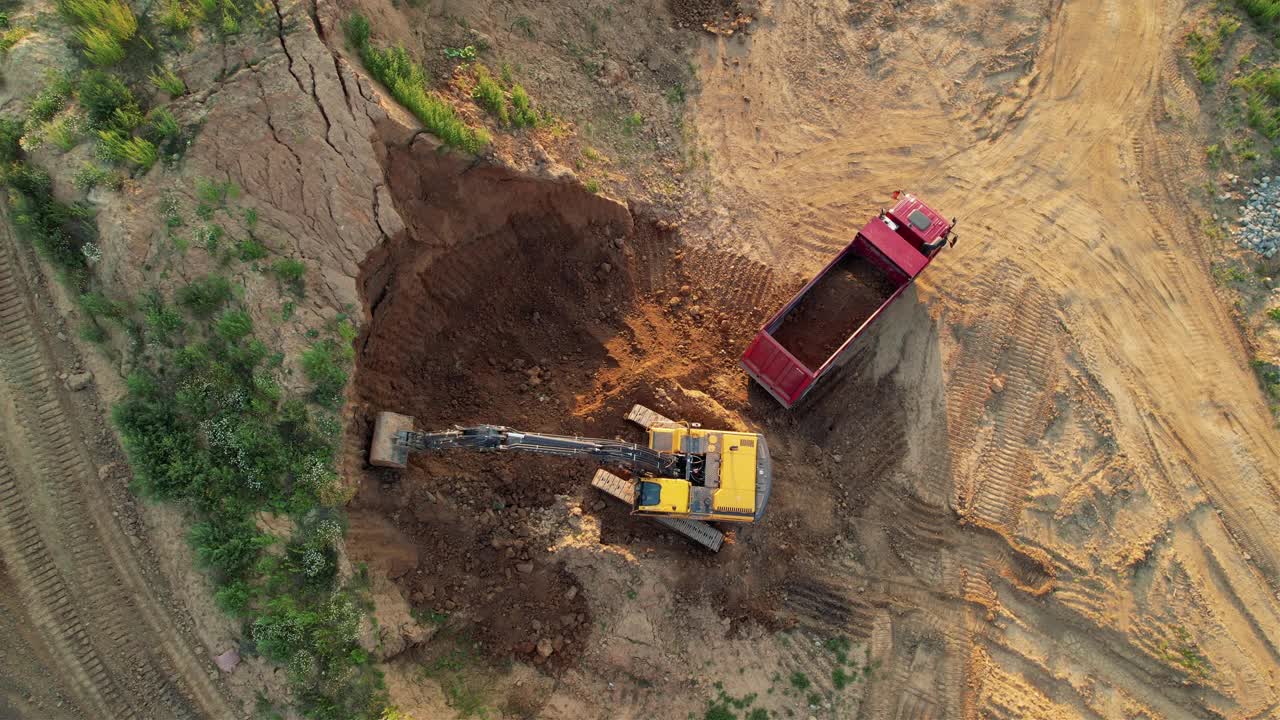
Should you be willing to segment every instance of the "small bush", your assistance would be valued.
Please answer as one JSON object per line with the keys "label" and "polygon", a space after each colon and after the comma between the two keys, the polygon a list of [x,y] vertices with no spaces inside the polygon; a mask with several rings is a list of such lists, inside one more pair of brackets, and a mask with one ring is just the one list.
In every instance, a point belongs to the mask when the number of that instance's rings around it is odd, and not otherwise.
{"label": "small bush", "polygon": [[10,164],[3,172],[3,180],[11,188],[10,199],[13,223],[22,237],[32,243],[39,252],[66,274],[77,291],[87,265],[86,258],[80,248],[96,238],[96,226],[89,221],[90,213],[82,207],[62,203],[53,198],[51,178],[43,171],[20,162]]}
{"label": "small bush", "polygon": [[810,680],[805,673],[796,670],[790,677],[790,682],[792,686],[798,690],[803,691],[810,687]]}
{"label": "small bush", "polygon": [[227,342],[232,343],[238,342],[250,334],[253,329],[252,318],[243,310],[231,310],[226,312],[218,318],[215,328],[217,335]]}
{"label": "small bush", "polygon": [[486,67],[482,65],[476,65],[475,72],[477,82],[472,94],[477,103],[496,118],[501,126],[510,124],[505,95],[501,87],[492,76]]}
{"label": "small bush", "polygon": [[112,300],[99,292],[83,293],[79,298],[80,307],[92,317],[96,318],[100,317],[115,320],[121,320],[125,314],[125,307],[120,302]]}
{"label": "small bush", "polygon": [[210,317],[233,298],[233,294],[230,282],[224,277],[216,275],[207,275],[180,289],[176,297],[178,303],[185,307],[197,317],[202,318]]}
{"label": "small bush", "polygon": [[56,71],[51,71],[45,74],[45,86],[32,101],[28,113],[32,124],[37,124],[49,121],[66,107],[66,101],[74,93],[74,87],[69,77],[64,73]]}
{"label": "small bush", "polygon": [[241,261],[249,262],[264,258],[268,255],[268,251],[264,245],[255,239],[250,238],[240,241],[237,245],[237,252],[238,256]]}
{"label": "small bush", "polygon": [[6,53],[20,41],[31,33],[31,29],[24,27],[11,27],[0,34],[0,53]]}
{"label": "small bush", "polygon": [[116,130],[99,131],[100,146],[103,156],[112,162],[129,163],[145,171],[152,167],[158,158],[158,152],[154,144],[142,138],[134,137],[129,137]]}
{"label": "small bush", "polygon": [[154,138],[157,143],[171,140],[179,135],[181,129],[176,119],[166,108],[155,108],[146,115],[147,133]]}
{"label": "small bush", "polygon": [[283,258],[276,261],[272,267],[272,271],[281,282],[291,287],[296,293],[301,294],[305,287],[305,281],[306,265],[301,261],[290,258]]}
{"label": "small bush", "polygon": [[644,120],[638,111],[623,117],[623,123],[624,129],[628,134],[632,134],[644,124]]}
{"label": "small bush", "polygon": [[64,15],[81,27],[98,30],[119,43],[127,42],[137,32],[137,21],[131,9],[125,3],[111,0],[60,0],[59,7]]}
{"label": "small bush", "polygon": [[1273,25],[1280,16],[1280,0],[1236,0],[1236,4],[1247,12],[1255,22],[1264,25]]}
{"label": "small bush", "polygon": [[64,152],[69,151],[79,143],[82,133],[82,119],[74,113],[64,113],[56,118],[43,128],[43,137],[51,142]]}
{"label": "small bush", "polygon": [[175,98],[182,95],[186,92],[185,82],[170,69],[158,67],[148,78],[153,85],[160,90]]}
{"label": "small bush", "polygon": [[99,71],[88,71],[81,77],[79,88],[79,100],[87,115],[91,128],[99,130],[112,129],[121,129],[117,125],[121,118],[140,114],[137,103],[131,91],[115,76]]}
{"label": "small bush", "polygon": [[537,124],[538,118],[531,105],[530,99],[525,89],[520,84],[514,84],[511,91],[511,100],[513,108],[512,117],[513,124],[518,127],[533,127]]}
{"label": "small bush", "polygon": [[120,41],[103,29],[95,27],[91,27],[77,31],[77,38],[83,46],[82,51],[88,61],[99,67],[108,67],[114,65],[124,59],[126,52]]}
{"label": "small bush", "polygon": [[13,116],[0,116],[0,164],[8,165],[21,158],[21,149],[20,142],[24,132],[24,123]]}
{"label": "small bush", "polygon": [[322,406],[333,408],[340,404],[342,394],[347,381],[347,367],[353,353],[351,345],[353,337],[343,333],[339,339],[332,339],[316,342],[304,352],[301,359],[304,372],[308,379],[313,384],[312,399]]}
{"label": "small bush", "polygon": [[369,22],[367,18],[360,14],[353,14],[344,24],[345,36],[350,47],[358,51],[363,50],[370,39],[371,30]]}
{"label": "small bush", "polygon": [[186,36],[194,27],[196,19],[186,5],[180,0],[166,0],[159,18],[160,23],[171,35]]}

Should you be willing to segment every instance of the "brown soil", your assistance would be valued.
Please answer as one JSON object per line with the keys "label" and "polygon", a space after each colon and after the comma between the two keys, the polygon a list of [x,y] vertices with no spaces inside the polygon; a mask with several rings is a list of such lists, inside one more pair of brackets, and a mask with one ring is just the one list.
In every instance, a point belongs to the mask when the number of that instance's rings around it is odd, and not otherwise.
{"label": "brown soil", "polygon": [[[754,329],[751,317],[735,310],[778,302],[783,297],[763,268],[726,255],[685,253],[663,222],[632,219],[626,209],[571,185],[522,178],[495,167],[459,173],[451,159],[418,142],[414,150],[388,158],[389,185],[411,230],[366,262],[362,282],[371,317],[359,346],[353,447],[362,453],[376,411],[390,410],[414,416],[421,430],[487,422],[524,429],[643,441],[643,432],[622,419],[632,403],[640,402],[673,416],[713,426],[739,425],[742,421],[681,394],[678,389],[732,383],[735,396],[720,400],[742,408],[748,397],[735,357]],[[458,453],[414,456],[403,474],[366,468],[353,509],[381,512],[418,545],[422,562],[398,579],[416,609],[457,614],[494,658],[514,655],[542,663],[535,644],[544,637],[555,643],[550,665],[565,667],[581,652],[594,616],[574,577],[548,551],[547,523],[570,512],[599,521],[602,542],[667,557],[688,571],[681,592],[712,598],[727,618],[770,620],[778,595],[744,590],[731,558],[740,557],[755,585],[777,586],[788,550],[767,559],[762,547],[733,546],[716,558],[603,500],[587,485],[595,465],[559,458]],[[456,201],[459,196],[488,199],[485,207]],[[421,228],[448,228],[452,235],[426,234]],[[378,551],[353,545],[353,556]]]}
{"label": "brown soil", "polygon": [[679,26],[695,28],[728,26],[742,14],[739,4],[736,0],[669,0],[669,6]]}
{"label": "brown soil", "polygon": [[805,294],[804,298],[784,317],[773,337],[809,368],[815,370],[822,366],[832,355],[884,302],[897,289],[892,280],[868,261],[851,250]]}

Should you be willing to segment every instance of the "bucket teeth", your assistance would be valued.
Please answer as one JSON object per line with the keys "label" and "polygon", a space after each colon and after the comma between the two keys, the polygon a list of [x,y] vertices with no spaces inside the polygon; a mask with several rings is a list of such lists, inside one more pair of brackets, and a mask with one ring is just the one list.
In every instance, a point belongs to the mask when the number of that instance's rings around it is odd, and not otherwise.
{"label": "bucket teeth", "polygon": [[672,420],[640,404],[635,404],[627,414],[626,419],[639,425],[648,430],[654,427],[667,427],[678,426],[679,424]]}

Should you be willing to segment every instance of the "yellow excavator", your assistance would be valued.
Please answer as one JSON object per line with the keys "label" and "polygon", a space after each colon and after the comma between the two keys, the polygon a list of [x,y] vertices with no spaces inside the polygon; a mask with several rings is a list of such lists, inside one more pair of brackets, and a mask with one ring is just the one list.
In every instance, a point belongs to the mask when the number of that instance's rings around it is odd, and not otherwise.
{"label": "yellow excavator", "polygon": [[591,458],[625,473],[627,478],[599,468],[591,485],[630,506],[632,515],[648,517],[715,552],[723,545],[723,534],[707,521],[747,523],[760,519],[769,499],[772,477],[770,459],[764,436],[754,433],[705,429],[695,424],[675,422],[643,406],[635,404],[626,417],[648,431],[648,446],[622,441],[523,432],[502,426],[481,425],[436,432],[416,432],[413,417],[385,411],[378,414],[370,450],[370,464],[382,467],[405,469],[411,452],[465,449],[480,451],[525,451],[558,456]]}

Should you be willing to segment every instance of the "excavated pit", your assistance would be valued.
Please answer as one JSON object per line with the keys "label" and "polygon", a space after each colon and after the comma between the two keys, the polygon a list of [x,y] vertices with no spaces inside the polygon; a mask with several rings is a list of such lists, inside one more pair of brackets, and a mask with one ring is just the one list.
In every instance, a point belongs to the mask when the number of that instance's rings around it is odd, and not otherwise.
{"label": "excavated pit", "polygon": [[[623,419],[632,403],[640,402],[666,415],[711,426],[742,427],[770,416],[785,423],[787,415],[750,387],[736,360],[764,315],[801,281],[776,282],[768,268],[733,255],[683,249],[669,225],[633,213],[572,183],[521,175],[507,168],[469,165],[420,141],[386,153],[386,185],[407,227],[365,259],[360,280],[366,315],[357,353],[346,472],[361,479],[351,515],[394,527],[369,530],[365,521],[350,548],[353,558],[384,567],[417,611],[449,614],[495,658],[520,657],[553,669],[573,665],[594,626],[586,593],[549,547],[551,535],[588,518],[599,524],[601,544],[617,546],[640,559],[678,568],[676,596],[708,601],[735,626],[745,621],[774,622],[797,557],[828,545],[838,476],[798,462],[774,475],[804,492],[777,491],[766,519],[740,531],[714,556],[653,524],[636,519],[589,487],[592,463],[527,454],[419,453],[402,473],[369,467],[365,455],[375,413],[386,409],[416,417],[418,429],[443,429],[459,424],[499,424],[527,430],[644,441],[643,432]],[[792,443],[782,439],[774,462],[787,462]],[[539,639],[553,644],[550,658],[538,650]]]}

